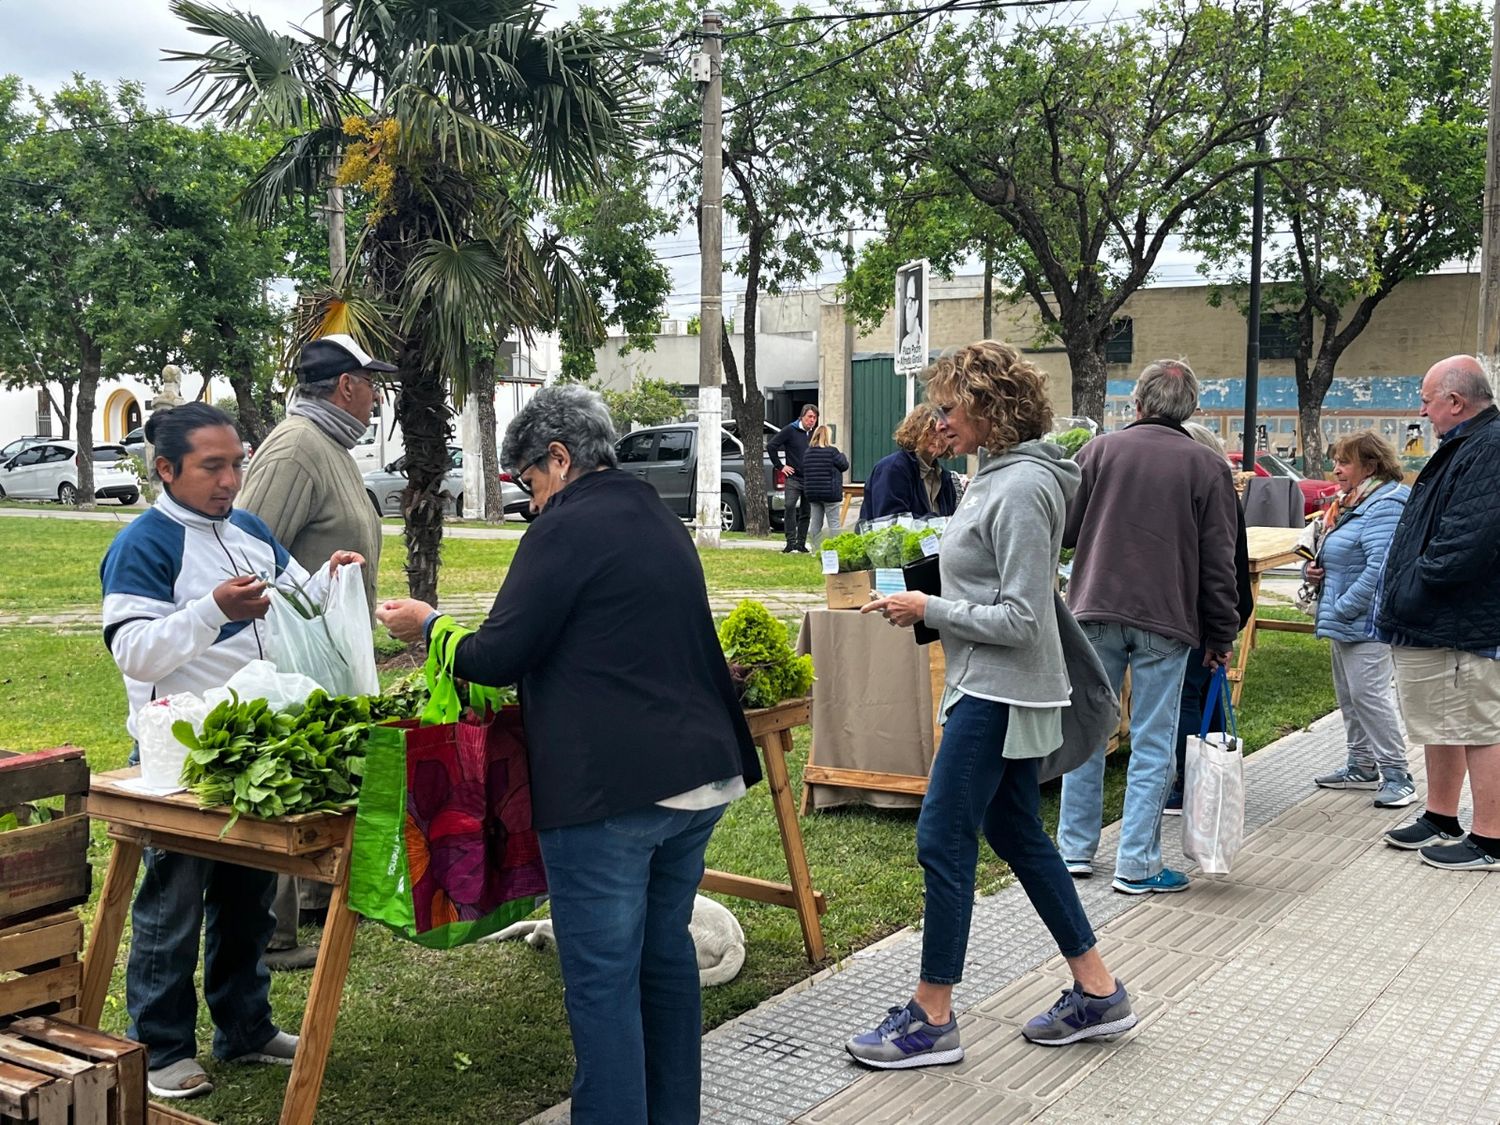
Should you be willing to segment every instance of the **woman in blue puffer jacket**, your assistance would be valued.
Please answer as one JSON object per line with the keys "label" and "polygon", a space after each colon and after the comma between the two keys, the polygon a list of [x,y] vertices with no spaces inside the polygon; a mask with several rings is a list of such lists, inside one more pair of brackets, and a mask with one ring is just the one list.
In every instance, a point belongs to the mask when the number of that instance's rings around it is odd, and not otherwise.
{"label": "woman in blue puffer jacket", "polygon": [[1409,493],[1393,446],[1369,431],[1340,438],[1332,449],[1336,477],[1343,489],[1323,516],[1325,528],[1316,560],[1303,567],[1309,581],[1320,585],[1316,611],[1316,635],[1331,642],[1334,687],[1345,722],[1348,754],[1346,765],[1314,779],[1320,788],[1376,790],[1375,806],[1398,809],[1416,801],[1392,684],[1393,667],[1390,646],[1373,638],[1374,598],[1389,547]]}

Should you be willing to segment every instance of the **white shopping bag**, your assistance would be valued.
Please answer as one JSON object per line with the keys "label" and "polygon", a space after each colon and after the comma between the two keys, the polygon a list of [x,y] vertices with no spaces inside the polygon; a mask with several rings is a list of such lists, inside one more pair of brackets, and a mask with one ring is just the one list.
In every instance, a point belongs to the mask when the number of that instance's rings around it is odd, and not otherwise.
{"label": "white shopping bag", "polygon": [[179,791],[183,788],[180,778],[189,748],[172,733],[172,724],[183,720],[188,721],[199,732],[211,706],[194,693],[178,693],[153,700],[140,710],[137,716],[136,731],[141,771],[140,779],[131,786],[142,791],[160,795]]}
{"label": "white shopping bag", "polygon": [[[1237,736],[1227,674],[1221,666],[1214,674],[1205,706],[1202,726],[1196,737],[1189,737],[1187,744],[1182,819],[1184,855],[1208,874],[1228,874],[1244,839],[1245,788],[1243,765],[1243,743]],[[1227,731],[1210,733],[1207,728],[1221,697],[1227,719]]]}
{"label": "white shopping bag", "polygon": [[332,577],[319,614],[307,618],[285,597],[272,591],[267,618],[271,626],[270,656],[279,672],[296,672],[308,677],[331,695],[378,695],[379,683],[374,660],[373,635],[360,564],[346,564]]}

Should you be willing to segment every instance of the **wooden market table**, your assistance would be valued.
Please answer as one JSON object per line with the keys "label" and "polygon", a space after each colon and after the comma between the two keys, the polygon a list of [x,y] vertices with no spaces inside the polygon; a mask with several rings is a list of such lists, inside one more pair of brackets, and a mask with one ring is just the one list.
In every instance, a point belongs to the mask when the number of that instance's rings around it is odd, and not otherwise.
{"label": "wooden market table", "polygon": [[300,1043],[291,1072],[280,1118],[281,1125],[310,1125],[314,1118],[353,944],[356,918],[347,905],[348,860],[354,814],[315,813],[270,820],[242,817],[225,833],[230,814],[227,808],[203,809],[187,791],[159,797],[120,785],[139,776],[138,767],[93,775],[87,806],[89,816],[106,824],[113,846],[85,958],[79,1022],[98,1027],[145,846],[302,878],[332,886],[332,895],[300,1031]]}
{"label": "wooden market table", "polygon": [[828,909],[824,896],[813,887],[792,791],[786,758],[792,749],[792,729],[809,724],[812,704],[811,696],[785,701],[773,707],[745,712],[752,737],[759,745],[787,863],[790,885],[714,870],[707,870],[700,885],[703,890],[795,909],[797,913],[808,958],[815,962],[823,960],[826,952],[820,917]]}
{"label": "wooden market table", "polygon": [[1266,572],[1298,562],[1299,556],[1293,550],[1303,530],[1295,528],[1249,527],[1247,532],[1252,608],[1250,617],[1239,637],[1235,665],[1227,674],[1233,684],[1232,701],[1238,707],[1250,655],[1255,645],[1258,629],[1312,634],[1315,628],[1313,621],[1283,621],[1272,619],[1259,620],[1259,595],[1262,577]]}
{"label": "wooden market table", "polygon": [[848,512],[852,501],[859,500],[862,506],[865,487],[864,483],[845,483],[843,487],[843,496],[840,514],[840,527],[846,527]]}

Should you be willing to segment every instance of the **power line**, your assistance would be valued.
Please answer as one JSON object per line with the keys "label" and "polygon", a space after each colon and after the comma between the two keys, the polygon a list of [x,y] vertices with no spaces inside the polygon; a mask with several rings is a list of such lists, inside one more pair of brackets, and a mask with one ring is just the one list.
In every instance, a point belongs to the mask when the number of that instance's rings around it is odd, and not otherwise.
{"label": "power line", "polygon": [[924,19],[941,12],[1053,6],[1075,2],[1079,0],[959,0],[955,3],[940,5],[934,8],[898,8],[864,12],[834,12],[806,14],[775,19],[745,30],[722,35],[721,39],[725,41],[755,36],[765,31],[785,26],[806,23],[850,23],[858,21],[908,16],[919,16]]}

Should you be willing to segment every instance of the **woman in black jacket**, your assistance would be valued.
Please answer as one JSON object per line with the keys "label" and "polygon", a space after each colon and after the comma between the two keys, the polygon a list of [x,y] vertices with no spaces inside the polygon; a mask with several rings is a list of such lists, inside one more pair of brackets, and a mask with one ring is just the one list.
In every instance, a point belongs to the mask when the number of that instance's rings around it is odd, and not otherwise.
{"label": "woman in black jacket", "polygon": [[825,519],[830,534],[837,534],[841,529],[840,511],[843,495],[842,475],[850,468],[846,456],[831,443],[827,425],[818,425],[811,434],[808,450],[804,452],[801,472],[802,488],[810,503],[809,541],[816,550],[822,541]]}
{"label": "woman in black jacket", "polygon": [[[582,1125],[699,1119],[701,1014],[699,977],[689,924],[708,839],[725,806],[761,777],[758,760],[714,629],[702,569],[689,534],[647,482],[617,470],[610,417],[598,393],[566,385],[539,390],[507,428],[500,459],[529,493],[540,516],[523,538],[486,622],[458,643],[453,670],[460,678],[487,685],[519,684],[529,750],[533,812],[546,868],[576,1062],[571,1118]],[[411,642],[429,634],[439,614],[423,602],[405,599],[384,603],[378,615],[395,636]]]}

